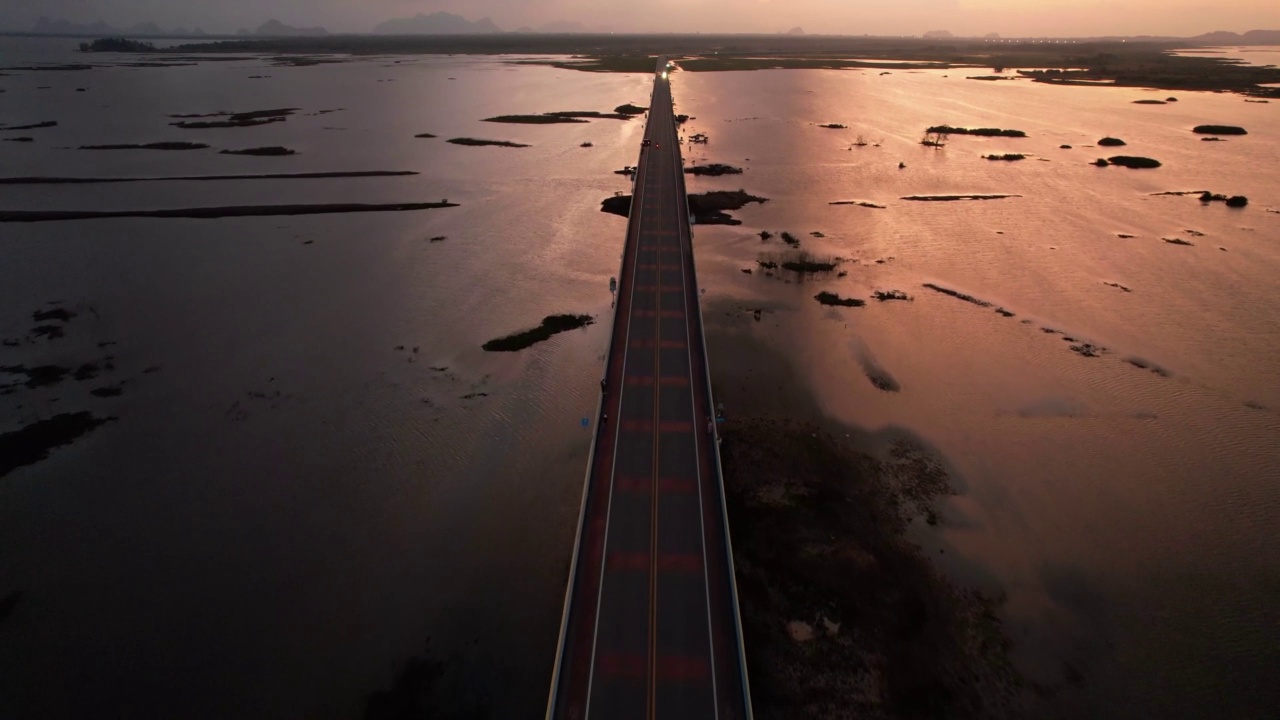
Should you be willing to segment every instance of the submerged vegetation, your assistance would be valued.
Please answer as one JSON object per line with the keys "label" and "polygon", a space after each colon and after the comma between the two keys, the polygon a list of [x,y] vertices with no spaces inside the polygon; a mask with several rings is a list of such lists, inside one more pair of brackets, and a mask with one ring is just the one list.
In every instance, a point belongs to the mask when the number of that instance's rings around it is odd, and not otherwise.
{"label": "submerged vegetation", "polygon": [[555,334],[587,326],[593,323],[594,318],[588,315],[556,314],[545,317],[538,327],[516,333],[489,341],[482,346],[484,350],[492,352],[512,352],[521,350],[548,339]]}
{"label": "submerged vegetation", "polygon": [[296,154],[295,150],[279,146],[268,146],[235,150],[227,149],[220,151],[220,154],[256,156],[287,156]]}
{"label": "submerged vegetation", "polygon": [[727,214],[727,211],[738,210],[751,203],[766,203],[767,198],[752,195],[741,189],[734,191],[714,191],[698,194],[689,194],[688,199],[689,209],[699,224],[738,225],[742,222]]}
{"label": "submerged vegetation", "polygon": [[453,138],[445,141],[452,144],[467,146],[490,146],[516,148],[527,148],[531,145],[513,142],[462,137],[463,138]]}
{"label": "submerged vegetation", "polygon": [[946,125],[928,127],[925,133],[941,135],[968,135],[988,137],[1003,137],[1020,138],[1028,136],[1024,131],[1012,129],[986,128],[970,128],[954,127]]}
{"label": "submerged vegetation", "polygon": [[175,151],[205,149],[211,147],[207,144],[191,142],[154,142],[156,143],[136,144],[83,145],[78,149],[85,150],[121,150],[134,149],[167,150]]}
{"label": "submerged vegetation", "polygon": [[838,294],[826,291],[821,291],[813,297],[821,304],[830,306],[853,307],[862,307],[866,305],[865,301],[857,298],[843,298]]}
{"label": "submerged vegetation", "polygon": [[1027,157],[1025,154],[1007,153],[1006,154],[996,155],[998,154],[984,155],[984,159],[996,161],[1017,161],[1025,159]]}
{"label": "submerged vegetation", "polygon": [[702,176],[720,176],[728,174],[742,174],[743,170],[739,168],[717,163],[707,165],[691,166],[684,169],[684,173]]}
{"label": "submerged vegetation", "polygon": [[1221,194],[1212,193],[1208,191],[1204,191],[1199,197],[1200,203],[1223,202],[1229,207],[1236,208],[1242,208],[1248,206],[1248,198],[1244,196],[1228,196]]}
{"label": "submerged vegetation", "polygon": [[21,222],[39,222],[119,218],[160,218],[211,219],[231,217],[258,217],[370,212],[411,211],[451,207],[458,207],[455,203],[436,202],[430,203],[366,204],[345,203],[297,205],[267,205],[188,208],[153,210],[55,211],[0,211],[0,223]]}

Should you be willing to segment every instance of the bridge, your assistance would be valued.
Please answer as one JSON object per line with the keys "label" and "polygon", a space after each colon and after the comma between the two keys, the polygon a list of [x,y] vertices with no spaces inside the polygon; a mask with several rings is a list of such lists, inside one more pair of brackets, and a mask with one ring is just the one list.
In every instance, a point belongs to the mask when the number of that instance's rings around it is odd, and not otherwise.
{"label": "bridge", "polygon": [[660,58],[637,172],[618,284],[615,315],[580,514],[546,716],[548,720],[679,720],[746,719],[752,717],[697,285],[681,156],[665,60]]}

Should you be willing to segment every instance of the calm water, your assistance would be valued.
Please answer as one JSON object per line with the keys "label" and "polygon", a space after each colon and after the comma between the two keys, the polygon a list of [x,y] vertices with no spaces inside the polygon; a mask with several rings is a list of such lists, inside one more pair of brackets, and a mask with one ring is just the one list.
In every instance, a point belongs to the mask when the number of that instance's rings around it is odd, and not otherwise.
{"label": "calm water", "polygon": [[[0,363],[76,365],[113,355],[115,369],[92,380],[0,395],[0,430],[9,431],[52,413],[88,410],[120,419],[0,480],[0,596],[18,588],[25,596],[0,629],[0,716],[91,716],[102,711],[167,717],[358,717],[366,694],[390,686],[399,663],[425,650],[449,664],[448,692],[487,705],[495,717],[537,717],[544,702],[589,437],[578,421],[592,411],[624,221],[598,212],[598,201],[628,184],[610,171],[634,163],[641,121],[542,126],[479,123],[492,114],[608,109],[648,98],[650,78],[507,66],[491,58],[412,57],[289,69],[253,59],[188,67],[16,73],[0,79],[0,123],[60,122],[28,144],[0,143],[0,175],[156,175],[410,169],[421,175],[380,179],[0,187],[0,209],[139,208],[271,203],[455,201],[461,207],[422,212],[206,221],[126,220],[0,226],[0,338],[21,337],[49,300],[76,311],[65,338],[0,348]],[[697,228],[699,269],[709,305],[767,306],[756,333],[790,353],[830,415],[862,429],[906,428],[938,448],[964,492],[947,505],[943,530],[918,539],[960,577],[1003,595],[1019,663],[1034,680],[1061,687],[1065,661],[1086,676],[1052,703],[1061,716],[1258,717],[1275,704],[1280,553],[1273,539],[1280,473],[1280,246],[1280,104],[1245,104],[1238,96],[1178,93],[1179,104],[1143,106],[1128,101],[1171,93],[968,81],[962,72],[772,72],[676,75],[676,100],[712,142],[691,154],[748,168],[743,176],[692,180],[692,189],[744,187],[773,201],[738,212],[743,227]],[[844,278],[795,285],[739,271],[755,262],[761,229],[793,231],[811,251],[861,259]],[[513,355],[482,353],[480,343],[558,312],[593,312],[602,322]],[[92,153],[63,147],[192,139],[221,149],[283,144],[301,154],[279,159],[152,151]],[[167,114],[301,107],[286,123],[221,130],[172,129]],[[1022,128],[1025,140],[956,137],[940,152],[916,145],[924,126],[941,123]],[[1158,170],[1095,169],[1085,162],[1116,153],[1082,147],[1110,134],[1166,164]],[[811,301],[815,284],[848,295],[902,288],[916,300],[834,312]],[[79,60],[62,41],[1,40],[0,65]],[[1151,192],[1202,189],[1251,197],[1243,212]],[[1024,197],[985,202],[907,203],[901,195],[1011,192]],[[925,281],[956,288],[1017,312],[1011,319],[919,287]],[[1188,129],[1198,123],[1244,124],[1249,136],[1202,144]],[[530,142],[528,149],[456,147],[442,139],[461,135]],[[901,393],[876,391],[862,374],[868,358],[902,383]],[[1109,349],[1085,359],[1044,325]],[[1031,152],[1018,164],[983,160],[984,152]],[[93,398],[91,388],[124,381],[120,398]],[[1166,367],[1168,378],[1130,366],[1128,357]],[[849,199],[876,201],[884,210],[826,204]],[[859,133],[881,147],[848,148]]]}
{"label": "calm water", "polygon": [[[827,414],[869,431],[905,429],[939,449],[963,491],[946,508],[943,529],[917,540],[958,575],[1004,597],[1017,662],[1032,679],[1060,690],[1046,713],[1070,717],[1266,717],[1280,703],[1280,549],[1274,535],[1280,497],[1280,213],[1280,118],[1280,105],[1245,103],[1240,96],[967,81],[960,72],[768,72],[676,75],[680,110],[695,116],[687,131],[711,136],[693,157],[746,166],[743,176],[696,179],[691,189],[743,187],[772,201],[740,211],[743,227],[698,228],[699,268],[713,308],[765,307],[762,323],[746,323],[760,339],[790,354]],[[795,284],[738,271],[779,246],[756,237],[761,229],[792,231],[811,252],[853,258],[845,278]],[[924,127],[939,124],[1024,129],[1027,139],[954,137],[943,151],[918,145]],[[916,299],[852,309],[826,309],[810,299],[819,288],[865,298],[874,290],[904,289]],[[1203,189],[1251,198],[1243,211],[1150,193]],[[1165,164],[1157,170],[1098,169],[1086,163],[1121,152],[1154,157]],[[1251,134],[1219,143],[1203,143],[1189,129],[1202,122],[1240,124]],[[956,289],[1014,311],[1012,319],[920,287],[925,281]],[[973,202],[908,202],[903,195],[976,193],[1023,197]],[[901,393],[877,391],[863,374],[870,362],[900,382]],[[1108,349],[1101,357],[1083,357],[1044,326]],[[1107,134],[1127,140],[1126,148],[1084,148]],[[991,162],[982,154],[1027,152],[1021,162]],[[1065,662],[1084,673],[1080,688],[1067,687]],[[1164,367],[1170,378],[1133,367],[1128,357]],[[1133,105],[1131,100],[1172,95],[1176,105]],[[849,199],[873,201],[887,209],[827,205]],[[849,148],[859,134],[882,145]],[[1195,246],[1170,245],[1161,238],[1184,238]],[[836,121],[848,130],[817,127]]]}

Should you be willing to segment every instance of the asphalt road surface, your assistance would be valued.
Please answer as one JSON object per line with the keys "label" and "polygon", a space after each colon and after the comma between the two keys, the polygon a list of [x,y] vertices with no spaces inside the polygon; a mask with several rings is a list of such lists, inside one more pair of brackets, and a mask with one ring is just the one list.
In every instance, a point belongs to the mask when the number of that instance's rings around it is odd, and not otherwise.
{"label": "asphalt road surface", "polygon": [[548,717],[604,720],[748,718],[735,607],[721,508],[723,499],[715,467],[714,434],[680,152],[669,85],[662,73],[657,74],[635,186],[598,428],[591,464]]}

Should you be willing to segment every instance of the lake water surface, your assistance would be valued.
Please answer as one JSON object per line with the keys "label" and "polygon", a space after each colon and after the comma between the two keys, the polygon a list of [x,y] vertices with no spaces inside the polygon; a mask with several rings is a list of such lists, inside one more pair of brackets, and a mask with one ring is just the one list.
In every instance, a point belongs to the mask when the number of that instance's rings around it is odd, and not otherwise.
{"label": "lake water surface", "polygon": [[[256,58],[180,67],[11,72],[0,80],[0,124],[58,121],[25,143],[0,142],[0,176],[149,176],[374,170],[419,171],[400,178],[0,186],[0,209],[131,209],[289,203],[453,201],[460,207],[414,212],[200,221],[139,219],[0,225],[0,339],[0,366],[99,363],[98,377],[0,395],[0,432],[59,413],[85,410],[118,419],[0,479],[0,594],[24,593],[0,629],[0,716],[200,716],[357,718],[367,694],[390,687],[401,664],[422,653],[447,664],[444,696],[502,717],[538,717],[545,699],[590,433],[579,421],[593,411],[610,319],[609,276],[616,273],[625,221],[598,211],[600,200],[630,185],[612,171],[635,163],[643,120],[539,126],[480,123],[488,116],[646,104],[652,78],[513,66],[498,58],[414,56],[295,68]],[[676,73],[676,103],[711,140],[685,156],[746,167],[743,176],[691,179],[691,190],[744,188],[771,201],[736,212],[743,226],[695,228],[706,310],[765,307],[752,333],[789,354],[828,415],[859,429],[907,429],[938,449],[961,492],[917,541],[959,579],[1002,597],[1019,668],[1054,693],[1045,712],[1066,717],[1266,717],[1280,687],[1280,551],[1273,534],[1280,503],[1280,213],[1280,104],[1245,103],[1240,96],[966,80],[964,71]],[[779,247],[755,233],[791,230],[811,252],[845,257],[846,277],[797,282],[740,272]],[[480,344],[559,312],[593,313],[598,323],[515,354],[485,354]],[[286,122],[248,128],[180,130],[167,115],[299,107]],[[67,40],[0,39],[0,65],[83,61]],[[953,137],[943,150],[918,145],[923,128],[939,123],[1024,129],[1027,139]],[[915,299],[832,311],[810,299],[819,288],[862,297],[877,289],[903,289]],[[56,303],[76,313],[59,339],[27,338],[35,312]],[[82,151],[80,144],[200,141],[214,148],[194,151]],[[1243,211],[1154,192],[1205,190],[1251,198]],[[1091,167],[1092,159],[1122,153],[1159,158],[1158,170]],[[1244,125],[1250,134],[1210,144],[1189,131],[1202,122]],[[283,159],[217,155],[217,149],[274,145],[299,151]],[[1021,195],[991,201],[911,202],[901,196],[958,193]],[[1011,319],[922,287],[928,281],[1013,311]],[[519,141],[531,148],[471,148],[444,143],[457,135]],[[885,393],[866,380],[867,366],[892,374],[902,390]],[[1109,134],[1130,143],[1120,150],[1084,147]],[[1019,163],[983,160],[991,152],[1029,154]],[[1084,341],[1107,350],[1092,358],[1070,350]],[[95,397],[90,390],[119,383],[121,396]],[[827,204],[856,198],[886,209]],[[1174,94],[1177,104],[1132,105]]]}

